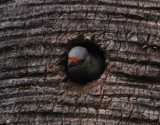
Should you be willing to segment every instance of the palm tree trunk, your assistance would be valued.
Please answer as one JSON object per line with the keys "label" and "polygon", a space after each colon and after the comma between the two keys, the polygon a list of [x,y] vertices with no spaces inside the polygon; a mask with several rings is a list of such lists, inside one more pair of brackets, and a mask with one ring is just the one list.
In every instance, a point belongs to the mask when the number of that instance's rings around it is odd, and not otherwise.
{"label": "palm tree trunk", "polygon": [[[117,124],[134,124],[138,125],[145,124],[160,124],[159,114],[160,102],[160,49],[160,4],[159,0],[149,0],[145,1],[141,0],[86,0],[88,1],[80,0],[1,0],[0,3],[0,124],[33,124],[37,125],[42,124],[65,124],[99,125],[104,124],[108,125]],[[66,76],[65,68],[66,62],[66,46],[69,39],[78,38],[79,34],[89,37],[95,35],[96,43],[104,50],[106,58],[109,62],[104,72],[100,78],[94,81],[81,86],[69,80],[65,80]]]}

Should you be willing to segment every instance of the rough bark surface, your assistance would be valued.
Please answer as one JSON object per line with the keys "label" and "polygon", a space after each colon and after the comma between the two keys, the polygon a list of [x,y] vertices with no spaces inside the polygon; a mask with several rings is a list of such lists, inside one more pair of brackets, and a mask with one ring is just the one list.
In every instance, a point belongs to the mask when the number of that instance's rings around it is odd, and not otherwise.
{"label": "rough bark surface", "polygon": [[[0,3],[0,124],[76,124],[89,125],[93,124],[97,125],[106,124],[110,125],[115,124],[149,124],[160,124],[160,43],[160,1],[158,0],[68,0],[1,0]],[[97,80],[82,86],[78,85],[70,80],[64,82],[66,75],[65,70],[65,65],[63,59],[66,53],[65,48],[68,40],[83,32],[85,36],[90,36],[96,33],[96,38],[97,44],[106,52],[106,58],[109,58],[109,63],[101,77]]]}

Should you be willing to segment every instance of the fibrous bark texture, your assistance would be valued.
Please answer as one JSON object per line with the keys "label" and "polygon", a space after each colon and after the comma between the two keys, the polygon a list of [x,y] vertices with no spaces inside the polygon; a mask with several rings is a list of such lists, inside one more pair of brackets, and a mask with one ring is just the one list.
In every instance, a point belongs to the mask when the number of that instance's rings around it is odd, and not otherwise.
{"label": "fibrous bark texture", "polygon": [[[1,0],[0,3],[0,124],[64,124],[83,125],[120,124],[124,125],[129,124],[134,125],[149,124],[160,124],[160,50],[160,0]],[[79,35],[90,36],[95,35],[96,44],[104,50],[106,58],[109,62],[104,72],[98,80],[82,85],[75,83],[70,80],[66,80],[65,65],[66,45],[69,40]]]}

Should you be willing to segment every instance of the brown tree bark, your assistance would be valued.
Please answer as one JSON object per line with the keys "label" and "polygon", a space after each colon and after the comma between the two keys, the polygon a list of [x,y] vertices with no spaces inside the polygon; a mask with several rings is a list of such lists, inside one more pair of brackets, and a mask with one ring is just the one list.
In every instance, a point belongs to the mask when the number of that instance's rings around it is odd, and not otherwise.
{"label": "brown tree bark", "polygon": [[[2,0],[0,3],[0,124],[62,124],[66,124],[98,125],[105,124],[109,125],[116,124],[141,124],[160,124],[160,50],[160,0]],[[95,35],[96,42],[104,51],[109,62],[103,74],[99,79],[81,86],[69,80],[65,80],[66,77],[65,66],[66,45],[69,40],[79,35],[90,36]]]}

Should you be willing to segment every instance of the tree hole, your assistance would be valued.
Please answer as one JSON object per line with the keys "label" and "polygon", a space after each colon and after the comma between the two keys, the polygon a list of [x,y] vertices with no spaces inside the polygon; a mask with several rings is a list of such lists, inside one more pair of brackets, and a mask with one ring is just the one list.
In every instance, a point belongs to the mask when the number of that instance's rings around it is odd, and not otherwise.
{"label": "tree hole", "polygon": [[[66,54],[66,59],[65,59],[66,61],[65,68],[67,75],[68,79],[73,81],[74,82],[82,84],[87,84],[85,83],[90,82],[99,78],[100,78],[100,75],[104,72],[105,68],[105,56],[104,52],[100,47],[100,46],[96,44],[95,38],[94,36],[90,37],[85,37],[84,35],[80,35],[72,39],[68,40],[66,47],[67,51]],[[85,71],[84,72],[85,75],[85,72],[87,72],[86,75],[87,73],[86,77],[84,76],[85,77],[81,77],[75,76],[77,77],[72,77],[69,72],[70,71],[68,67],[68,55],[72,48],[76,47],[78,46],[86,48],[90,56],[91,54],[93,58],[94,57],[93,61],[94,60],[96,59],[97,60],[91,63],[92,66],[93,64],[93,68],[89,69],[85,69],[87,70]],[[99,63],[100,61],[100,70],[97,70],[98,72],[99,73],[95,72],[96,75],[93,75],[93,78],[92,76],[87,74],[89,72],[88,70],[91,70],[98,66],[96,64],[94,67],[94,62],[96,62],[98,60]],[[98,65],[99,67],[99,64]]]}

